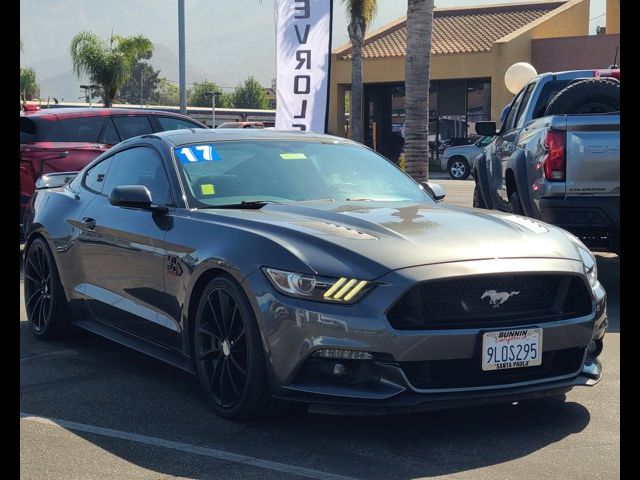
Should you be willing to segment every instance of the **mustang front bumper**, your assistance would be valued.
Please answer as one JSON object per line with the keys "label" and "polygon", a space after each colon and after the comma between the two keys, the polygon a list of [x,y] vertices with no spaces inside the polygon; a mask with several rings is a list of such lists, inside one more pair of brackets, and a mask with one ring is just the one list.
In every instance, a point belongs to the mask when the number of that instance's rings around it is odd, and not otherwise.
{"label": "mustang front bumper", "polygon": [[[496,273],[549,272],[583,275],[581,262],[556,259],[518,259],[514,260],[486,260],[413,267],[394,271],[376,280],[377,287],[355,305],[339,305],[305,301],[285,296],[275,291],[261,271],[256,271],[242,282],[250,294],[263,339],[274,396],[307,403],[316,411],[354,413],[380,413],[425,410],[486,403],[514,401],[563,393],[574,387],[595,385],[601,377],[601,367],[598,358],[607,324],[605,291],[600,285],[592,290],[592,309],[589,315],[538,324],[530,323],[517,326],[543,328],[543,366],[555,357],[558,362],[565,356],[569,367],[557,370],[534,367],[512,369],[508,372],[483,372],[480,367],[482,328],[460,328],[429,330],[396,330],[389,323],[385,314],[401,295],[418,282],[440,278]],[[371,359],[350,359],[318,358],[313,354],[325,348],[371,353]],[[425,370],[439,379],[433,384],[423,380]]]}

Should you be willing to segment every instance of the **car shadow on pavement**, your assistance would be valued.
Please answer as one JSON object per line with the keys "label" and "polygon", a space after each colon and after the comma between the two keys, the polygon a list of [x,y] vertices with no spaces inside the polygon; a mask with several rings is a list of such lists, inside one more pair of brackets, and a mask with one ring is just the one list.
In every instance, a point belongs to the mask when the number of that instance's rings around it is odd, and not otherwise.
{"label": "car shadow on pavement", "polygon": [[[64,342],[44,343],[32,337],[26,322],[21,322],[21,411],[32,415],[75,422],[209,448],[329,473],[359,478],[409,478],[452,474],[498,464],[526,456],[585,429],[590,421],[589,410],[577,403],[538,402],[477,407],[417,414],[385,416],[341,417],[309,414],[296,407],[275,418],[254,422],[233,422],[217,418],[206,402],[194,376],[91,334],[78,332]],[[163,475],[196,478],[243,478],[242,470],[248,467],[199,455],[73,430],[73,434],[126,461]],[[259,469],[259,478],[282,478],[282,473]]]}

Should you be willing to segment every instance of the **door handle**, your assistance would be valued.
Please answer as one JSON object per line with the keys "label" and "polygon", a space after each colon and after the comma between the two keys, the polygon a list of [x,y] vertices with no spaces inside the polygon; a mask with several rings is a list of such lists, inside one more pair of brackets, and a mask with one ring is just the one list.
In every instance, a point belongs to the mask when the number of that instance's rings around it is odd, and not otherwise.
{"label": "door handle", "polygon": [[81,221],[81,225],[85,228],[90,230],[94,230],[96,225],[96,223],[95,219],[88,217],[84,217]]}

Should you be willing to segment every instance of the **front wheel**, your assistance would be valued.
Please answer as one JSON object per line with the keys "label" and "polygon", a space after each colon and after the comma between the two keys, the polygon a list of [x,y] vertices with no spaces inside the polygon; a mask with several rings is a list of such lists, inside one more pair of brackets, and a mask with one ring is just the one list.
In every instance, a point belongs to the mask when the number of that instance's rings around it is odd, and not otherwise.
{"label": "front wheel", "polygon": [[463,157],[454,157],[448,161],[448,171],[451,178],[459,180],[463,180],[469,177],[470,171],[469,165],[467,160]]}
{"label": "front wheel", "polygon": [[523,211],[519,196],[517,191],[513,191],[509,197],[509,202],[507,206],[507,212],[512,213],[518,215],[524,215],[524,211]]}
{"label": "front wheel", "polygon": [[45,240],[37,237],[29,246],[24,258],[24,288],[25,308],[28,321],[32,331],[40,339],[57,339],[63,337],[68,332],[70,315],[66,296],[60,281],[57,269],[51,252]]}
{"label": "front wheel", "polygon": [[210,403],[217,414],[225,418],[242,420],[261,417],[267,412],[272,404],[267,378],[266,363],[257,322],[251,306],[244,292],[232,279],[226,276],[218,276],[210,281],[200,298],[194,325],[194,351],[199,381]]}

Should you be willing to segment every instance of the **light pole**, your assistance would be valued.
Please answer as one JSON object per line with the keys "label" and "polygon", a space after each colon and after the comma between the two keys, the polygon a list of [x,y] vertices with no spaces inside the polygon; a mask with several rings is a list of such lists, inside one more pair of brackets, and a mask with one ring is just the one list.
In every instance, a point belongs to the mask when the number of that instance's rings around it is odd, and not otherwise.
{"label": "light pole", "polygon": [[211,95],[212,99],[212,127],[210,128],[214,129],[216,128],[215,121],[215,109],[216,105],[215,92],[206,92],[206,95]]}
{"label": "light pole", "polygon": [[186,83],[185,60],[185,29],[184,6],[184,0],[178,0],[178,13],[179,47],[179,78],[180,100],[180,114],[186,115],[187,111],[186,104]]}
{"label": "light pole", "polygon": [[98,87],[98,85],[91,84],[89,85],[80,85],[80,89],[81,88],[85,90],[85,99],[88,99],[89,107],[91,108],[92,91],[93,89]]}

